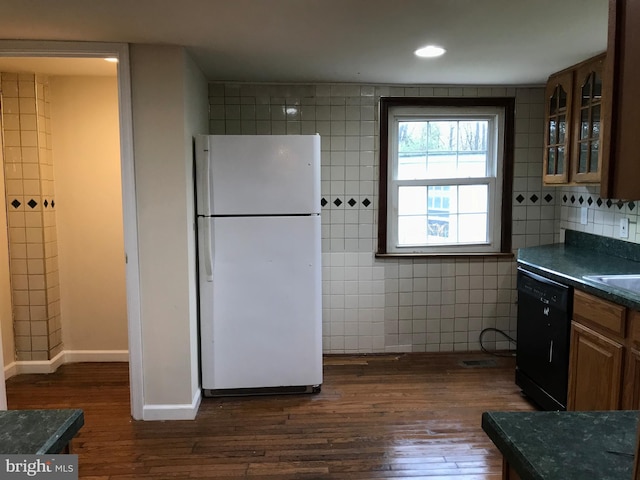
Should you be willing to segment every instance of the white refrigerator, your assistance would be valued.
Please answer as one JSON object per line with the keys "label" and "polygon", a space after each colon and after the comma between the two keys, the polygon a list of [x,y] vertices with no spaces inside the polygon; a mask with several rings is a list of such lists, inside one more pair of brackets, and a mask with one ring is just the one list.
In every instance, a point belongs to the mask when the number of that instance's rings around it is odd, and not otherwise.
{"label": "white refrigerator", "polygon": [[257,136],[235,135],[196,136],[196,182],[202,387],[206,396],[242,394],[319,391],[322,380],[321,232],[320,207],[320,137],[316,135],[272,135]]}

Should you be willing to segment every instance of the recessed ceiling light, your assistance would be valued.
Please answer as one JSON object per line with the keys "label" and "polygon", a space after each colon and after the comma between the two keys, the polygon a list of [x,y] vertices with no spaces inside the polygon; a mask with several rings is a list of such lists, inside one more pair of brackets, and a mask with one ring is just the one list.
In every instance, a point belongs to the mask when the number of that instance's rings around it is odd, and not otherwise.
{"label": "recessed ceiling light", "polygon": [[428,58],[436,57],[440,56],[444,54],[446,50],[441,47],[433,45],[427,45],[429,46],[422,47],[416,50],[414,54],[419,57]]}
{"label": "recessed ceiling light", "polygon": [[113,63],[118,63],[118,58],[112,57],[108,57],[104,59],[105,61]]}

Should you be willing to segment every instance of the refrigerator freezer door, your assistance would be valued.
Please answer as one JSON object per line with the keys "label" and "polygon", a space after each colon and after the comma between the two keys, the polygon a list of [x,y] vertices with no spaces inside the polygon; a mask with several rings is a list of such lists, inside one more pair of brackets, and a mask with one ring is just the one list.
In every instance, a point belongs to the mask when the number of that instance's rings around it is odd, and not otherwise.
{"label": "refrigerator freezer door", "polygon": [[213,282],[200,281],[201,300],[202,383],[205,390],[317,385],[322,383],[321,267],[320,216],[301,216],[296,217],[244,217],[200,218],[198,222],[212,222],[215,251]]}
{"label": "refrigerator freezer door", "polygon": [[201,136],[196,138],[196,179],[198,215],[284,215],[320,213],[320,137],[316,135],[274,135],[252,136],[226,135],[222,136]]}

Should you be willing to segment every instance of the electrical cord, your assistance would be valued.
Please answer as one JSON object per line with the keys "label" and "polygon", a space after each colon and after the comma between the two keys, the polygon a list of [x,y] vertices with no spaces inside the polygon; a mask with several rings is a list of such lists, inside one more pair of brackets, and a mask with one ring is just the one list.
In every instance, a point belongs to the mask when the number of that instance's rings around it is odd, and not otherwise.
{"label": "electrical cord", "polygon": [[479,339],[480,346],[482,351],[489,354],[500,357],[511,357],[515,356],[515,352],[505,353],[499,353],[494,351],[490,351],[485,348],[483,344],[483,338],[486,333],[491,332],[495,332],[500,334],[507,338],[509,341],[515,345],[517,345],[517,341],[513,338],[503,331],[496,328],[490,327],[484,329],[480,332]]}

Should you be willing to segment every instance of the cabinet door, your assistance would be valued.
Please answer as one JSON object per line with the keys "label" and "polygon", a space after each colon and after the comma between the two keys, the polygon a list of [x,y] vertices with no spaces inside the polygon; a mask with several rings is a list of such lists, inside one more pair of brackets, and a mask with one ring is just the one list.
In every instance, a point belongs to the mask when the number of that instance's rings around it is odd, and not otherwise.
{"label": "cabinet door", "polygon": [[550,76],[545,92],[546,103],[545,110],[545,141],[543,181],[548,184],[568,183],[569,177],[570,143],[571,133],[571,117],[573,97],[573,70]]}
{"label": "cabinet door", "polygon": [[601,147],[602,106],[604,54],[587,63],[581,65],[575,70],[574,87],[573,112],[572,151],[571,157],[572,173],[571,180],[578,183],[599,183],[602,166],[603,151]]}
{"label": "cabinet door", "polygon": [[631,199],[640,199],[640,183],[638,179],[640,172],[640,163],[638,159],[638,125],[640,125],[640,99],[637,94],[640,83],[640,63],[638,59],[640,48],[640,37],[638,33],[640,26],[640,0],[609,0],[607,55],[605,69],[605,113],[611,116],[610,121],[605,120],[604,125],[603,142],[611,142],[604,145],[604,150],[611,153],[605,158],[602,173],[600,194],[602,198]]}
{"label": "cabinet door", "polygon": [[576,322],[572,322],[569,373],[568,410],[617,410],[620,406],[623,352],[623,345],[608,338]]}
{"label": "cabinet door", "polygon": [[634,348],[630,348],[627,353],[627,358],[625,367],[623,393],[623,401],[622,408],[626,410],[640,410],[640,352]]}

